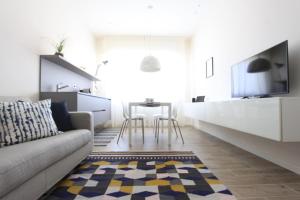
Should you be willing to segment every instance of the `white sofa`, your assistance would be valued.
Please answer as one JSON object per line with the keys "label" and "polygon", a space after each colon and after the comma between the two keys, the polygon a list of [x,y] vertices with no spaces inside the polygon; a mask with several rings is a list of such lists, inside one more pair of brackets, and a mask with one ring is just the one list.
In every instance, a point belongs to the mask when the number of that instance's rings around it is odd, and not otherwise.
{"label": "white sofa", "polygon": [[93,115],[88,112],[76,112],[70,113],[73,125],[76,130],[68,131],[62,134],[38,140],[10,146],[6,147],[0,148],[0,200],[34,200],[39,198],[74,168],[84,159],[89,155],[92,150],[93,144]]}

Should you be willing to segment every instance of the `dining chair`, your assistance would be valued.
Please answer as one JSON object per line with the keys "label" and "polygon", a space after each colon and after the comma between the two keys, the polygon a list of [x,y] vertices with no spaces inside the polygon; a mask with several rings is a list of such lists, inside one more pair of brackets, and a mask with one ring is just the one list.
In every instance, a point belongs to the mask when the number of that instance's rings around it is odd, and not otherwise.
{"label": "dining chair", "polygon": [[[171,121],[173,125],[174,130],[176,134],[177,139],[178,138],[178,134],[179,131],[179,133],[181,137],[182,142],[184,145],[184,140],[182,134],[177,118],[177,107],[175,106],[173,106],[172,111]],[[168,121],[168,116],[164,114],[162,115],[157,115],[155,119],[154,120],[155,132],[155,136],[157,140],[157,144],[159,140],[160,126],[160,122],[167,121]],[[177,128],[178,130],[178,131],[177,133]]]}
{"label": "dining chair", "polygon": [[[137,107],[134,107],[134,111],[132,115],[133,116],[139,118],[143,118],[144,120],[146,116],[147,115],[143,114],[137,112]],[[137,131],[137,121],[139,120],[134,120],[134,126],[135,134]],[[128,111],[128,107],[127,109],[127,113],[130,113]],[[129,117],[129,114],[128,115]]]}
{"label": "dining chair", "polygon": [[[165,110],[162,106],[161,108],[161,112],[159,113],[153,114],[153,133],[155,133],[155,137],[156,137],[156,133],[157,121],[159,120],[156,120],[160,117],[165,116],[163,115],[168,115],[168,113],[165,113]],[[162,127],[162,132],[163,130],[163,125]]]}
{"label": "dining chair", "polygon": [[[119,135],[117,141],[117,145],[121,136],[122,138],[124,133],[128,127],[129,118],[128,105],[124,103],[122,103],[123,115],[124,120],[121,127]],[[145,115],[143,114],[138,114],[134,113],[136,114],[132,114],[131,120],[135,122],[135,133],[137,129],[137,121],[141,121],[142,134],[143,140],[143,145],[144,143],[144,121]]]}

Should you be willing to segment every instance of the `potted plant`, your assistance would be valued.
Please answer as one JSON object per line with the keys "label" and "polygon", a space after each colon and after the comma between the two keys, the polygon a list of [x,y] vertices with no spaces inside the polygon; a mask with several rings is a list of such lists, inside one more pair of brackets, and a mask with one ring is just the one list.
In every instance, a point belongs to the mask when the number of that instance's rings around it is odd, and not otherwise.
{"label": "potted plant", "polygon": [[55,46],[56,51],[55,54],[55,55],[60,56],[64,57],[62,56],[64,56],[62,52],[63,52],[65,45],[66,39],[62,39],[62,40],[58,42]]}

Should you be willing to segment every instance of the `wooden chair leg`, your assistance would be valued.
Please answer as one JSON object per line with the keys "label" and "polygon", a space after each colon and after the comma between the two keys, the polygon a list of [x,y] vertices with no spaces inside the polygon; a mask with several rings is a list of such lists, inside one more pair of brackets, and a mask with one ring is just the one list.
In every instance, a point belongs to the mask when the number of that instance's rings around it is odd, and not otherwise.
{"label": "wooden chair leg", "polygon": [[124,133],[124,131],[125,133],[128,127],[128,119],[126,119],[123,131],[121,137],[123,137]]}
{"label": "wooden chair leg", "polygon": [[122,124],[120,132],[117,140],[117,145],[121,136],[122,134],[123,136],[124,125],[125,127],[126,120],[124,120]]}
{"label": "wooden chair leg", "polygon": [[176,138],[178,138],[178,134],[176,128],[176,126],[174,120],[172,120],[173,126],[176,134]]}
{"label": "wooden chair leg", "polygon": [[125,119],[122,124],[120,132],[121,136],[123,132],[125,127],[126,119]]}
{"label": "wooden chair leg", "polygon": [[183,145],[184,143],[184,141],[181,130],[179,126],[179,124],[177,120],[175,120],[177,124],[178,129],[182,140]]}
{"label": "wooden chair leg", "polygon": [[142,127],[142,131],[143,143],[144,145],[144,119],[141,119]]}

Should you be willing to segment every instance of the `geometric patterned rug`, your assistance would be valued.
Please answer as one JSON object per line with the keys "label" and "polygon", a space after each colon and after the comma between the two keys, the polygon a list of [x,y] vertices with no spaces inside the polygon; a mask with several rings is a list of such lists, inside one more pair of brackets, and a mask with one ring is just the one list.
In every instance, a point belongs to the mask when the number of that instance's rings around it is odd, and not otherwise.
{"label": "geometric patterned rug", "polygon": [[53,192],[45,199],[50,200],[148,200],[236,200],[232,193],[211,172],[192,152],[179,152],[169,151],[167,152],[109,152],[95,153],[84,160],[80,166],[69,176],[57,184]]}

